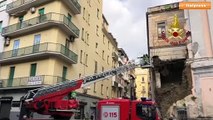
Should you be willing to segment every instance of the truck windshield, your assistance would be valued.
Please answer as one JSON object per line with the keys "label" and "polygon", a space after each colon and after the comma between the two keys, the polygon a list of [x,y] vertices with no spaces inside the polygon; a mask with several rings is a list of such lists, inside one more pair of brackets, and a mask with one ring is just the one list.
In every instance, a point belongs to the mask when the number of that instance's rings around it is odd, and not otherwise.
{"label": "truck windshield", "polygon": [[156,120],[156,107],[152,105],[139,103],[136,105],[136,112],[137,116],[143,120]]}

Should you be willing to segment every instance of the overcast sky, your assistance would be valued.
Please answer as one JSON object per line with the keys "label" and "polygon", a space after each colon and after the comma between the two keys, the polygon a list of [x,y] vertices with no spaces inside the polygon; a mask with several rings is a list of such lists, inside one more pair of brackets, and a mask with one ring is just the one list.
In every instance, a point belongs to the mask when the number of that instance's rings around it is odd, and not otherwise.
{"label": "overcast sky", "polygon": [[148,7],[150,7],[158,5],[166,4],[179,1],[181,0],[103,0],[103,4],[104,8],[103,12],[109,24],[109,30],[113,35],[116,39],[118,43],[118,47],[122,47],[126,52],[130,59],[134,59],[143,54],[147,53],[147,46],[146,25],[146,18],[145,14],[147,10]]}

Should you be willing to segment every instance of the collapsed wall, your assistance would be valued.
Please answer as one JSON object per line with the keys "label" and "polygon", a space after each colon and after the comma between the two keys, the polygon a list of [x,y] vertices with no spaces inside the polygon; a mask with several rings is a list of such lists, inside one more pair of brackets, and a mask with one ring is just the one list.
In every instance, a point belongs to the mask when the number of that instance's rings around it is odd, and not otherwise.
{"label": "collapsed wall", "polygon": [[160,80],[160,86],[157,86],[155,90],[156,101],[159,105],[160,111],[162,115],[163,118],[168,118],[170,117],[172,113],[168,113],[169,108],[175,103],[178,101],[183,99],[187,96],[191,94],[192,85],[191,72],[190,66],[186,66],[185,64],[185,60],[184,59],[180,60],[166,61],[162,61],[157,57],[153,57],[154,71],[155,74],[156,72],[161,75],[159,76],[155,76],[155,80]]}

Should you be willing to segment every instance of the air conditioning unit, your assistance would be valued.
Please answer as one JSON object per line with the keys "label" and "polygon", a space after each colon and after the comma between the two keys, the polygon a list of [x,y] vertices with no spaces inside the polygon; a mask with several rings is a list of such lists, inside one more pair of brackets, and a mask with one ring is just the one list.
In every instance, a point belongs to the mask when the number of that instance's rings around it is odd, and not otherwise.
{"label": "air conditioning unit", "polygon": [[34,8],[33,6],[30,10],[32,14],[36,12],[35,6]]}
{"label": "air conditioning unit", "polygon": [[71,41],[69,42],[74,42],[75,38],[75,37],[71,35],[69,39]]}
{"label": "air conditioning unit", "polygon": [[8,36],[5,40],[5,46],[9,46],[10,44],[10,38]]}

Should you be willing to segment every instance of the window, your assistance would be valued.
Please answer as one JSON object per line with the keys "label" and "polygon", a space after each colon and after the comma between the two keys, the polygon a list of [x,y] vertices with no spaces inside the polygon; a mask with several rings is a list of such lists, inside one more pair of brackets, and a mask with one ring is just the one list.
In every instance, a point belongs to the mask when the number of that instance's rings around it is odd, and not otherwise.
{"label": "window", "polygon": [[162,32],[166,32],[166,26],[165,22],[159,22],[161,23],[157,23],[157,28],[158,38],[162,38],[161,35],[162,37]]}
{"label": "window", "polygon": [[106,94],[107,98],[109,95],[108,91],[108,87],[106,87]]}
{"label": "window", "polygon": [[90,22],[89,24],[90,20],[90,14],[88,14],[88,23],[90,26]]}
{"label": "window", "polygon": [[98,44],[97,42],[95,46],[96,52],[97,54],[98,52]]}
{"label": "window", "polygon": [[41,37],[41,35],[39,34],[37,35],[35,35],[34,38],[33,53],[38,52],[39,52],[40,43]]}
{"label": "window", "polygon": [[87,67],[88,61],[88,54],[86,54],[85,59],[85,64]]}
{"label": "window", "polygon": [[62,81],[66,81],[67,73],[67,67],[63,66],[62,79]]}
{"label": "window", "polygon": [[103,35],[103,42],[105,45],[105,35]]}
{"label": "window", "polygon": [[34,45],[39,44],[40,44],[41,36],[42,35],[38,34],[34,36]]}
{"label": "window", "polygon": [[2,25],[3,21],[0,21],[0,34],[2,31]]}
{"label": "window", "polygon": [[83,50],[81,50],[80,53],[80,63],[82,63],[83,54]]}
{"label": "window", "polygon": [[17,56],[18,52],[19,44],[20,44],[20,40],[15,40],[14,42],[12,54],[13,57]]}
{"label": "window", "polygon": [[108,40],[108,49],[110,49],[110,42]]}
{"label": "window", "polygon": [[104,49],[102,52],[102,59],[104,59]]}
{"label": "window", "polygon": [[99,18],[99,9],[97,9],[97,18]]}
{"label": "window", "polygon": [[39,9],[39,15],[44,15],[45,10],[46,9],[43,8]]}
{"label": "window", "polygon": [[151,105],[144,105],[140,103],[139,102],[136,106],[136,114],[139,118],[146,119],[156,119],[156,107],[155,107]]}
{"label": "window", "polygon": [[24,17],[22,16],[20,16],[19,19],[19,26],[18,24],[19,28],[22,28],[23,22]]}
{"label": "window", "polygon": [[89,44],[89,33],[87,33],[87,41],[86,42],[88,46]]}
{"label": "window", "polygon": [[7,85],[9,87],[11,87],[13,84],[13,80],[15,71],[15,67],[10,67],[9,79]]}
{"label": "window", "polygon": [[103,95],[103,84],[101,84],[101,95]]}
{"label": "window", "polygon": [[102,72],[104,72],[104,67],[102,67]]}
{"label": "window", "polygon": [[36,63],[32,64],[31,63],[30,76],[35,76],[36,75],[36,71],[37,65]]}
{"label": "window", "polygon": [[84,39],[84,28],[82,28],[82,30],[81,37],[83,41]]}
{"label": "window", "polygon": [[98,64],[96,60],[95,62],[95,66],[94,73],[97,73],[98,68]]}
{"label": "window", "polygon": [[99,26],[97,24],[96,29],[96,35],[98,35],[99,30]]}
{"label": "window", "polygon": [[70,43],[68,39],[66,39],[65,44],[65,48],[69,49],[70,45]]}
{"label": "window", "polygon": [[96,83],[94,83],[94,94],[96,91]]}
{"label": "window", "polygon": [[85,20],[85,8],[83,8],[83,17]]}
{"label": "window", "polygon": [[144,83],[144,77],[142,77],[142,83]]}
{"label": "window", "polygon": [[68,13],[67,19],[69,20],[67,21],[71,21],[72,16]]}

